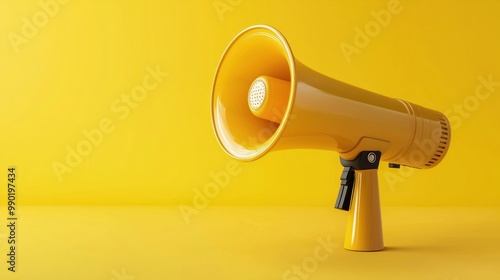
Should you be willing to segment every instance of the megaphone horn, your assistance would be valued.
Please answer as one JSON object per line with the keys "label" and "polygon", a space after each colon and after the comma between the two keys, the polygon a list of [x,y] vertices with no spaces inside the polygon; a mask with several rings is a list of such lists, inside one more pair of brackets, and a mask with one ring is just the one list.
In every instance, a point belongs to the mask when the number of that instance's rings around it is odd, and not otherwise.
{"label": "megaphone horn", "polygon": [[339,153],[344,170],[341,177],[341,186],[335,208],[349,211],[349,219],[344,246],[348,249],[362,251],[383,250],[383,242],[379,201],[377,170],[380,161],[388,161],[391,167],[406,166],[425,169],[434,167],[442,161],[450,145],[451,134],[449,121],[442,113],[402,100],[387,97],[332,79],[309,68],[295,58],[289,45],[283,35],[274,28],[262,24],[245,29],[234,38],[226,49],[218,65],[213,85],[211,107],[213,127],[218,141],[225,152],[234,158],[244,161],[256,160],[270,151],[290,149],[312,149],[331,150]]}

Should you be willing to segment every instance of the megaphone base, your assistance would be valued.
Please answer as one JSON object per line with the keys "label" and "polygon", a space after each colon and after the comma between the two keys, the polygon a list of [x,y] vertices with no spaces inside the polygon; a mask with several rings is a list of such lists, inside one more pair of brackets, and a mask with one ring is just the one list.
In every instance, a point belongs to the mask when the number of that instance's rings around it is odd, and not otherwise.
{"label": "megaphone base", "polygon": [[382,226],[378,180],[378,168],[381,156],[381,151],[362,151],[357,157],[351,160],[340,158],[341,163],[344,167],[341,177],[341,185],[336,203],[335,208],[342,210],[349,211],[344,245],[345,249],[356,251],[378,251],[384,249]]}
{"label": "megaphone base", "polygon": [[379,193],[377,168],[372,170],[355,170],[355,182],[351,205],[349,212],[344,244],[344,248],[348,250],[359,251],[379,251],[384,249],[383,235]]}

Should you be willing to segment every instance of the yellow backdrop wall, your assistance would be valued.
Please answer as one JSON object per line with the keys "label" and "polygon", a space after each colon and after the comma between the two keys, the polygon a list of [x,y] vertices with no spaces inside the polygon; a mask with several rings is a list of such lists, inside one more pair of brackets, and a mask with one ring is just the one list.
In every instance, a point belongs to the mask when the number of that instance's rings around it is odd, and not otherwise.
{"label": "yellow backdrop wall", "polygon": [[475,206],[500,204],[500,182],[496,175],[500,153],[496,148],[500,123],[500,40],[497,35],[500,27],[500,2],[496,1],[361,1],[256,1],[239,0],[170,1],[0,1],[0,167],[17,166],[18,199],[21,204],[85,204],[192,205],[198,203],[217,205],[333,205],[338,190],[341,167],[335,152],[302,150],[271,153],[255,163],[238,163],[229,158],[216,143],[210,120],[210,93],[216,66],[225,47],[240,30],[255,24],[266,24],[276,27],[286,36],[297,58],[309,66],[332,77],[381,94],[406,100],[446,113],[452,123],[453,135],[450,151],[442,164],[431,170],[389,170],[384,163],[380,170],[381,205],[414,205]]}

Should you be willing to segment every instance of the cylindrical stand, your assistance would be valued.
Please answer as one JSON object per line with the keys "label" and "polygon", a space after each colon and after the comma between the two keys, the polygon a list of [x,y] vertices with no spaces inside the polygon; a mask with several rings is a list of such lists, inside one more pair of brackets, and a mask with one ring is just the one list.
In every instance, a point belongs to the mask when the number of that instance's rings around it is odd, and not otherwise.
{"label": "cylindrical stand", "polygon": [[379,193],[377,169],[372,169],[368,170],[355,170],[355,182],[350,210],[349,209],[348,220],[344,245],[345,249],[357,251],[376,251],[383,250],[384,247]]}

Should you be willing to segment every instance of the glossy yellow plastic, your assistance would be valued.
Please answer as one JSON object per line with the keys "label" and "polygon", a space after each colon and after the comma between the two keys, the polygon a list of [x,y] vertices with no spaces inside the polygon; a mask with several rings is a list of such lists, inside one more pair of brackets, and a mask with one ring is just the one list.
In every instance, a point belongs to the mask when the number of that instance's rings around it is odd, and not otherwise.
{"label": "glossy yellow plastic", "polygon": [[[400,100],[387,97],[341,82],[316,72],[295,59],[291,50],[283,35],[272,27],[259,25],[245,29],[233,39],[225,51],[218,66],[212,92],[212,122],[218,140],[224,150],[231,156],[239,160],[248,161],[257,159],[273,149],[321,149],[337,151],[345,159],[354,159],[362,150],[377,150],[382,152],[381,160],[420,168],[429,168],[438,164],[447,152],[450,141],[450,126],[448,120],[442,113]],[[253,82],[262,75],[289,82],[289,88],[284,94],[280,93],[281,103],[287,105],[282,108],[269,107],[265,114],[271,114],[264,119],[253,114],[248,105],[248,91]],[[283,119],[279,123],[268,119]]]}
{"label": "glossy yellow plastic", "polygon": [[348,219],[345,236],[344,247],[349,250],[362,251],[378,251],[384,248],[382,224],[379,193],[377,169],[372,170],[359,170],[355,171],[355,185],[351,204],[351,208],[348,214]]}
{"label": "glossy yellow plastic", "polygon": [[[361,151],[381,151],[381,160],[419,168],[431,168],[441,162],[448,149],[451,137],[449,121],[442,113],[400,100],[387,97],[341,82],[316,72],[295,59],[289,46],[282,34],[272,27],[260,25],[245,29],[233,39],[225,51],[217,68],[212,91],[212,123],[217,138],[221,146],[230,156],[243,161],[256,160],[272,150],[289,149],[320,149],[337,151],[345,160],[355,159]],[[356,181],[346,234],[345,248],[360,251],[374,251],[384,249],[377,177],[376,170],[356,171]],[[249,107],[249,90],[255,80],[262,77],[270,77],[269,100],[274,100],[255,111]]]}

